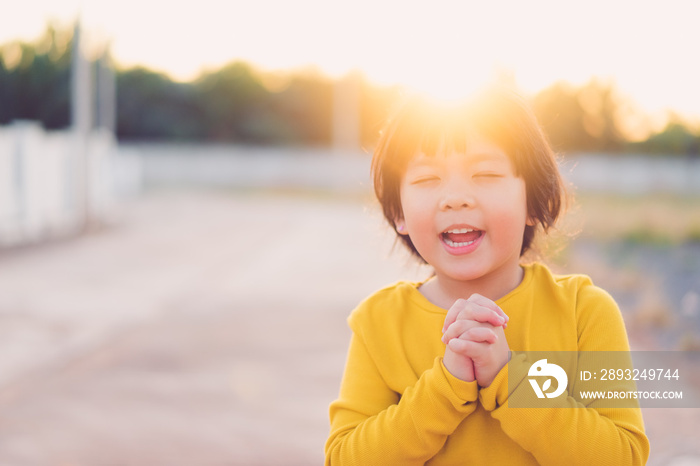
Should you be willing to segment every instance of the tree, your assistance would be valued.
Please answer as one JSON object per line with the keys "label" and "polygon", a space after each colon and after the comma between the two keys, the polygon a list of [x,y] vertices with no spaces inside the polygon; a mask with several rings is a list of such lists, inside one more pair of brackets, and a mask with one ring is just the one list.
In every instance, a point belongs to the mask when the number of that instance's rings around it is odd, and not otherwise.
{"label": "tree", "polygon": [[573,151],[621,151],[623,138],[617,124],[617,105],[612,87],[593,80],[584,86],[576,88],[566,83],[558,82],[537,94],[533,103],[535,113],[556,150]]}
{"label": "tree", "polygon": [[243,142],[264,142],[266,138],[264,128],[259,122],[263,115],[268,96],[268,92],[247,64],[238,62],[228,65],[217,71],[201,76],[194,84],[197,99],[205,110],[207,126],[203,135],[208,139],[215,140],[233,140]]}
{"label": "tree", "polygon": [[3,46],[0,58],[0,124],[6,124],[16,119],[24,119],[39,120],[47,129],[57,129],[67,127],[70,123],[70,79],[72,34],[65,32],[59,32],[50,25],[40,40],[35,44],[16,42]]}
{"label": "tree", "polygon": [[191,140],[202,139],[207,127],[206,111],[202,107],[191,85],[173,82],[167,76],[141,68],[134,68],[117,74],[117,136],[121,139],[152,139]]}
{"label": "tree", "polygon": [[663,130],[650,136],[647,140],[629,144],[629,150],[640,152],[655,154],[685,154],[696,158],[700,153],[700,134],[689,129],[679,116],[671,115],[667,124]]}

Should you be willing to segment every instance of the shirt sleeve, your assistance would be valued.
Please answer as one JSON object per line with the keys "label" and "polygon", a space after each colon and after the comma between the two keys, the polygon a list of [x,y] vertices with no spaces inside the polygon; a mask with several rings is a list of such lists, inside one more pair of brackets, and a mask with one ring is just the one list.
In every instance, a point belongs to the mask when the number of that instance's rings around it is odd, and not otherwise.
{"label": "shirt sleeve", "polygon": [[[554,404],[545,408],[509,408],[508,399],[518,390],[532,390],[527,379],[528,370],[534,361],[527,361],[524,354],[514,353],[513,358],[499,373],[490,386],[479,390],[479,401],[499,421],[504,432],[524,449],[532,453],[541,465],[573,464],[622,465],[641,465],[646,463],[649,453],[649,443],[645,434],[641,412],[637,404],[632,408],[610,408],[590,403],[584,406],[580,401],[570,396],[563,396],[549,400]],[[614,300],[604,291],[592,285],[579,291],[577,305],[578,351],[630,351],[622,316]]]}
{"label": "shirt sleeve", "polygon": [[326,445],[326,465],[352,464],[373,465],[399,464],[406,465],[423,464],[437,453],[462,420],[475,410],[478,391],[477,382],[466,382],[452,376],[442,364],[442,358],[437,357],[432,367],[423,372],[415,384],[407,388],[402,395],[392,390],[385,381],[361,337],[355,333],[352,337],[339,397],[330,407],[331,433]]}

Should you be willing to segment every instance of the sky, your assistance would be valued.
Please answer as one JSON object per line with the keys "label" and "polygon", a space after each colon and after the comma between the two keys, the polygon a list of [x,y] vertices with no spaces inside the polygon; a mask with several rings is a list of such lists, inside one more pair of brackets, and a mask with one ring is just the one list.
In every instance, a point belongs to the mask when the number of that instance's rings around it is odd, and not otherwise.
{"label": "sky", "polygon": [[647,2],[621,0],[565,2],[558,0],[499,1],[321,0],[201,0],[186,2],[155,0],[16,0],[0,19],[0,45],[16,39],[33,40],[39,37],[50,20],[66,26],[80,16],[93,45],[109,41],[114,59],[122,68],[141,64],[181,80],[191,80],[204,70],[213,69],[234,60],[245,60],[267,71],[314,67],[336,78],[357,69],[376,84],[403,84],[442,98],[461,97],[495,74],[510,74],[523,94],[532,94],[560,80],[580,85],[595,77],[614,84],[621,96],[632,101],[635,108],[658,119],[672,111],[700,124],[700,66],[698,62],[700,2],[692,0],[681,1]]}

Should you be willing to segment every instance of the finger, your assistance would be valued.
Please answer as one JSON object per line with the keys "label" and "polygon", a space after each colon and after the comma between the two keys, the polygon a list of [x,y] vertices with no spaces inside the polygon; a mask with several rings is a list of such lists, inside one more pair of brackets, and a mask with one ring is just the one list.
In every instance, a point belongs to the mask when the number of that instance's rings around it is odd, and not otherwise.
{"label": "finger", "polygon": [[483,352],[487,343],[476,342],[469,340],[464,340],[460,338],[455,338],[450,340],[448,344],[450,350],[461,355],[469,357],[473,355],[477,355]]}
{"label": "finger", "polygon": [[472,341],[478,343],[487,343],[491,344],[496,342],[498,338],[496,334],[492,329],[484,327],[474,327],[469,329],[459,336],[459,339],[464,340]]}
{"label": "finger", "polygon": [[492,310],[500,315],[504,318],[506,322],[509,320],[509,316],[493,301],[477,293],[474,293],[469,297],[467,301],[475,303],[488,308]]}
{"label": "finger", "polygon": [[447,312],[442,330],[443,333],[458,319],[472,320],[493,325],[506,327],[509,318],[501,308],[489,299],[481,295],[474,293],[468,300],[458,299]]}
{"label": "finger", "polygon": [[485,342],[480,342],[459,338],[451,339],[447,346],[450,350],[463,356],[471,358],[474,362],[476,369],[477,360],[481,360],[493,347],[492,344]]}
{"label": "finger", "polygon": [[467,301],[464,299],[457,299],[450,308],[445,318],[442,330],[443,334],[451,324],[456,320],[459,313],[463,310],[465,306]]}
{"label": "finger", "polygon": [[451,324],[444,333],[442,337],[443,343],[447,343],[451,339],[455,338],[459,338],[462,334],[471,328],[480,325],[484,325],[472,320],[457,320]]}
{"label": "finger", "polygon": [[483,323],[488,323],[494,326],[503,326],[506,322],[502,315],[494,311],[490,308],[472,302],[468,302],[464,309],[457,315],[457,320],[474,320]]}
{"label": "finger", "polygon": [[457,320],[451,325],[443,335],[442,342],[446,344],[452,339],[457,338],[466,339],[474,341],[481,341],[493,343],[498,339],[498,333],[502,331],[500,327],[494,327],[487,323],[481,323],[471,320]]}

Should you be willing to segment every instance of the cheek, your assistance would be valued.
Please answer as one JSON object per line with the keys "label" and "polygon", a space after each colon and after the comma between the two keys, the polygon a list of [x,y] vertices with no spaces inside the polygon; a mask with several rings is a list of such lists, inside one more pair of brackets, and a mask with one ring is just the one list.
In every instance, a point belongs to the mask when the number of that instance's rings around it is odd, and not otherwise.
{"label": "cheek", "polygon": [[409,190],[401,195],[403,219],[405,227],[403,233],[409,236],[414,246],[420,251],[424,251],[424,245],[434,237],[434,211],[425,196],[417,195]]}
{"label": "cheek", "polygon": [[488,212],[492,225],[498,227],[498,230],[514,236],[522,236],[525,227],[528,221],[526,198],[524,184],[518,183],[514,183],[512,186],[494,193],[490,196],[486,196],[486,211]]}
{"label": "cheek", "polygon": [[421,218],[427,214],[428,210],[428,203],[425,196],[421,196],[412,189],[401,190],[400,200],[401,202],[401,208],[404,218],[407,223],[413,223],[415,218]]}

